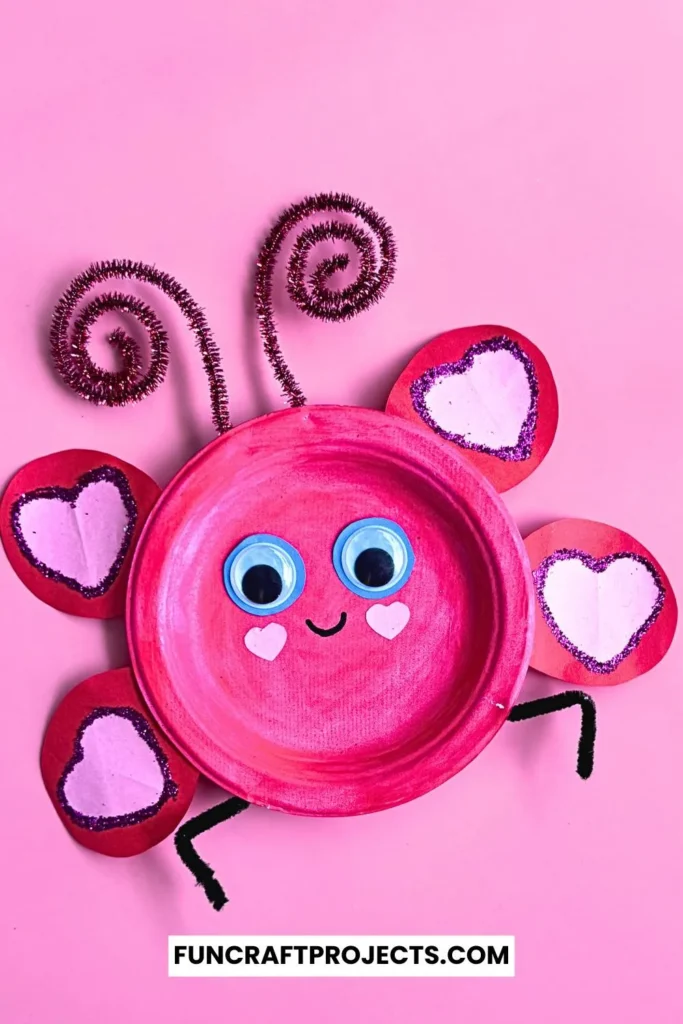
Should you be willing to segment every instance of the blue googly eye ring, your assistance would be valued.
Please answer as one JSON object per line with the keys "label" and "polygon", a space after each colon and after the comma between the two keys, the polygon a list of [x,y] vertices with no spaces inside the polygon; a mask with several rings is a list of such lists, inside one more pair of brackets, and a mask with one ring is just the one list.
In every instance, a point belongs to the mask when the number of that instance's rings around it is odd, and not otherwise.
{"label": "blue googly eye ring", "polygon": [[399,525],[390,520],[382,518],[366,518],[350,524],[338,536],[333,549],[333,564],[339,579],[351,592],[368,599],[376,599],[390,596],[402,588],[410,576],[414,563],[414,554],[406,533]]}
{"label": "blue googly eye ring", "polygon": [[245,538],[230,553],[223,563],[223,581],[227,594],[238,607],[251,614],[261,616],[273,615],[291,606],[302,593],[305,582],[305,567],[299,552],[285,540],[269,534],[257,534]]}

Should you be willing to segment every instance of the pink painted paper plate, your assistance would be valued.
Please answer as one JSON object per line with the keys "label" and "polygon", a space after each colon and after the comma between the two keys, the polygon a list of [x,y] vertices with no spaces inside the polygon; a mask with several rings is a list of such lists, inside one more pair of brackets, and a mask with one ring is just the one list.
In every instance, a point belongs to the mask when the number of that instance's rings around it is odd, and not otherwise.
{"label": "pink painted paper plate", "polygon": [[492,487],[453,446],[413,424],[373,410],[330,406],[289,409],[245,424],[210,444],[185,466],[162,495],[146,525],[134,558],[128,595],[127,624],[133,666],[139,685],[160,726],[195,767],[227,790],[257,804],[309,815],[346,815],[380,810],[418,797],[457,773],[485,747],[506,719],[527,670],[532,644],[533,589],[522,537]]}

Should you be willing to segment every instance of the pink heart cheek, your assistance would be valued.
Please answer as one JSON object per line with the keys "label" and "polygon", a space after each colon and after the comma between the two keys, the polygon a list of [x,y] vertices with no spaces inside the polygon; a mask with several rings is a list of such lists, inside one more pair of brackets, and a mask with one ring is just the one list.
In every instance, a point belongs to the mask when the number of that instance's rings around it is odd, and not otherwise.
{"label": "pink heart cheek", "polygon": [[287,632],[284,626],[278,623],[270,623],[263,628],[254,627],[245,634],[244,641],[247,650],[257,657],[267,661],[274,661],[283,649],[287,640]]}
{"label": "pink heart cheek", "polygon": [[406,604],[397,601],[387,606],[379,604],[372,605],[366,613],[366,620],[371,629],[380,636],[388,640],[396,638],[408,624],[410,617],[410,610]]}

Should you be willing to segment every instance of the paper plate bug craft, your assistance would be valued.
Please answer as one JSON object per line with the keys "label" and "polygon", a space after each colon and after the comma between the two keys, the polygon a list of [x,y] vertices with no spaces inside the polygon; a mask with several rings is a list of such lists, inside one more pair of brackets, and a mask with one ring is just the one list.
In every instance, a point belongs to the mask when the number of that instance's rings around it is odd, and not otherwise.
{"label": "paper plate bug craft", "polygon": [[[345,195],[316,195],[284,212],[261,249],[256,269],[255,309],[266,352],[290,408],[232,427],[219,353],[203,312],[174,278],[146,265],[124,261],[95,264],[73,282],[55,310],[50,341],[56,368],[69,387],[96,404],[119,405],[143,398],[162,381],[168,360],[166,330],[152,309],[140,299],[114,291],[85,300],[90,289],[113,279],[133,279],[159,288],[178,304],[195,336],[208,377],[216,438],[189,461],[163,491],[145,474],[109,454],[77,449],[37,459],[13,476],[2,500],[0,530],[7,557],[21,580],[35,595],[63,612],[93,617],[125,616],[132,668],[105,672],[76,686],[61,702],[47,727],[40,761],[46,789],[65,828],[84,846],[115,857],[140,853],[174,832],[178,852],[217,910],[227,901],[224,889],[192,845],[198,835],[254,803],[283,811],[318,816],[368,813],[409,801],[451,778],[480,753],[506,721],[517,721],[577,705],[582,716],[576,771],[586,779],[593,769],[595,706],[579,689],[516,704],[528,666],[580,687],[619,684],[650,669],[666,654],[676,626],[676,601],[663,569],[644,546],[616,528],[581,520],[554,521],[523,540],[498,494],[519,483],[541,463],[552,443],[558,419],[557,393],[549,364],[536,346],[511,328],[485,326],[447,331],[421,349],[398,378],[384,410],[308,405],[279,348],[272,295],[274,269],[288,243],[287,291],[300,310],[324,320],[347,320],[381,298],[394,277],[396,250],[391,228],[370,207]],[[119,372],[100,370],[87,354],[90,331],[101,315],[112,310],[134,317],[148,332],[152,354],[146,371],[137,344],[120,327],[109,337],[122,359]],[[230,794],[220,805],[182,824],[201,773]],[[349,250],[356,250],[354,282],[334,288],[335,275],[350,268]],[[314,250],[323,243],[331,252],[312,266]]]}

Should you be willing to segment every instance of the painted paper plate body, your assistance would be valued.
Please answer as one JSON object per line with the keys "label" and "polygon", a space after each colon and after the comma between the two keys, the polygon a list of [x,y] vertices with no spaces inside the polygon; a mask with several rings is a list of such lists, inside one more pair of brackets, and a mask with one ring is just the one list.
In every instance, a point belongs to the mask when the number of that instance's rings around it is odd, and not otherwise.
{"label": "painted paper plate body", "polygon": [[9,482],[0,504],[0,535],[9,561],[22,582],[42,601],[69,614],[95,618],[111,618],[124,615],[126,587],[133,549],[144,522],[160,492],[158,485],[144,473],[128,463],[104,453],[86,450],[67,450],[39,458],[24,466]]}
{"label": "painted paper plate body", "polygon": [[540,671],[578,686],[609,685],[625,682],[649,670],[663,658],[673,640],[677,619],[676,599],[663,569],[647,549],[631,536],[608,525],[582,519],[564,519],[547,525],[531,534],[525,541],[533,572],[537,603],[537,621],[531,666]]}
{"label": "painted paper plate body", "polygon": [[[365,813],[400,803],[424,793],[459,771],[487,744],[505,720],[526,672],[530,652],[533,593],[527,558],[518,531],[492,488],[452,447],[419,428],[376,411],[334,407],[309,407],[284,411],[241,426],[202,450],[169,485],[143,532],[131,575],[127,620],[133,667],[142,690],[161,726],[194,764],[217,783],[249,801],[294,812],[322,815]],[[280,568],[282,611],[250,611],[245,595],[250,549]],[[376,592],[349,577],[387,539],[400,574]],[[266,569],[256,567],[266,588],[273,582]]]}
{"label": "painted paper plate body", "polygon": [[549,365],[540,350],[524,336],[508,328],[490,325],[458,329],[444,333],[423,347],[403,371],[390,394],[385,410],[434,431],[455,446],[501,492],[511,488],[531,474],[545,457],[554,439],[558,420],[557,391]]}

